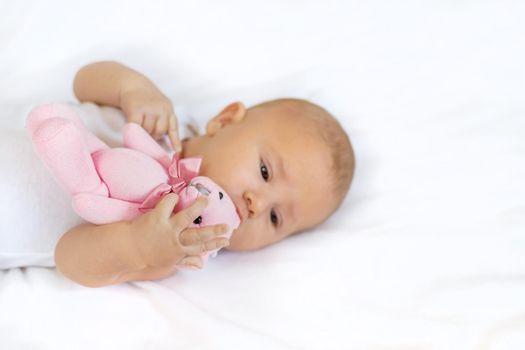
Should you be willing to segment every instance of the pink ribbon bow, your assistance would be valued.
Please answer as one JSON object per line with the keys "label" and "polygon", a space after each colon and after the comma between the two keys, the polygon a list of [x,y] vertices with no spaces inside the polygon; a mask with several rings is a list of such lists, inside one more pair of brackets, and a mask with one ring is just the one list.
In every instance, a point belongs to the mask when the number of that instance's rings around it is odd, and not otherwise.
{"label": "pink ribbon bow", "polygon": [[167,167],[168,179],[168,183],[162,183],[155,187],[141,204],[139,209],[141,212],[145,212],[155,207],[162,197],[170,192],[179,193],[187,186],[194,177],[198,176],[199,171],[202,159],[200,158],[190,158],[180,159],[180,152],[173,154],[171,164]]}

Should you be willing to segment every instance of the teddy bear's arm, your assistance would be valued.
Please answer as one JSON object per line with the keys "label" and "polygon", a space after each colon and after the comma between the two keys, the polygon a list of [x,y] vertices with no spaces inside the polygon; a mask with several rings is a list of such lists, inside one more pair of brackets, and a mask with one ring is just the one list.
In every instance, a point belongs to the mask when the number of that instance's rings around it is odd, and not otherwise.
{"label": "teddy bear's arm", "polygon": [[170,164],[170,160],[167,153],[142,127],[135,123],[127,123],[124,127],[123,131],[124,135],[124,146],[139,151],[148,155],[156,160],[167,168]]}
{"label": "teddy bear's arm", "polygon": [[124,220],[130,220],[142,214],[139,210],[140,204],[134,203],[112,198],[97,195],[89,193],[80,193],[73,196],[72,201],[72,205],[74,209],[81,217],[89,222],[96,224],[104,224]]}

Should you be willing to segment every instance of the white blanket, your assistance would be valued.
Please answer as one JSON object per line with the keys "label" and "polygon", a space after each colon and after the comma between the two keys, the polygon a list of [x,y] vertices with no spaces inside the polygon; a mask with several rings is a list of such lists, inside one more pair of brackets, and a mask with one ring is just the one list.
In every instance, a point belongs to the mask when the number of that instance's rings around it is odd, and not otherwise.
{"label": "white blanket", "polygon": [[208,1],[67,2],[2,2],[0,20],[0,114],[5,130],[13,113],[22,113],[28,105],[51,101],[74,101],[71,86],[74,74],[83,65],[93,60],[116,59],[149,75],[176,104],[184,107],[202,124],[228,102],[239,99],[249,105],[272,98],[287,96],[311,99],[334,113],[349,132],[357,155],[357,172],[350,194],[338,212],[321,226],[256,253],[222,253],[200,272],[182,272],[161,282],[137,282],[99,289],[79,287],[49,268],[25,268],[0,271],[0,349],[217,349],[518,350],[525,349],[525,75],[525,3],[494,0],[463,3],[454,0],[402,1]]}

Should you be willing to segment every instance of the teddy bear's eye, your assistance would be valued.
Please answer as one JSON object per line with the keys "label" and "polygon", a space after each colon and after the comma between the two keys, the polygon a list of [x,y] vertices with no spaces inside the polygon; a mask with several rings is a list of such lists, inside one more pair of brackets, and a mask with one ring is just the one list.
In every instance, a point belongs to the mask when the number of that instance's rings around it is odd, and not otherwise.
{"label": "teddy bear's eye", "polygon": [[219,198],[222,199],[223,197],[223,193],[221,192],[219,192]]}
{"label": "teddy bear's eye", "polygon": [[193,222],[195,224],[201,224],[202,222],[202,217],[200,216],[196,218]]}

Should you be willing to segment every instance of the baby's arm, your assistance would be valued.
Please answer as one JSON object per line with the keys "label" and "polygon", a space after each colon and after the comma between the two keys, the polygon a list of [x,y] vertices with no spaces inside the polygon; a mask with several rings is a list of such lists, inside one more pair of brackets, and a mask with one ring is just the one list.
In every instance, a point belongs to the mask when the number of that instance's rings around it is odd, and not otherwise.
{"label": "baby's arm", "polygon": [[66,277],[82,285],[90,287],[98,287],[136,280],[149,280],[165,278],[177,272],[175,266],[170,266],[162,268],[148,268],[141,264],[137,248],[134,244],[130,231],[130,221],[120,221],[109,224],[99,225],[88,224],[75,227],[62,236],[55,250],[55,262],[58,270]]}
{"label": "baby's arm", "polygon": [[206,197],[173,215],[173,210],[177,203],[178,196],[170,193],[162,199],[154,209],[130,221],[121,221],[98,226],[90,224],[78,226],[65,233],[59,241],[55,250],[55,261],[57,268],[63,275],[80,284],[90,287],[98,287],[136,280],[147,280],[163,278],[175,273],[177,264],[197,268],[202,268],[201,253],[214,250],[228,245],[229,241],[221,236],[229,230],[225,225],[217,225],[200,228],[187,228],[201,214],[207,204]]}
{"label": "baby's arm", "polygon": [[101,62],[97,62],[87,65],[78,71],[74,80],[74,91],[77,98],[82,102],[91,101],[98,104],[111,106],[121,108],[120,97],[122,92],[130,89],[146,87],[154,87],[154,84],[145,76],[117,62],[105,61]]}

